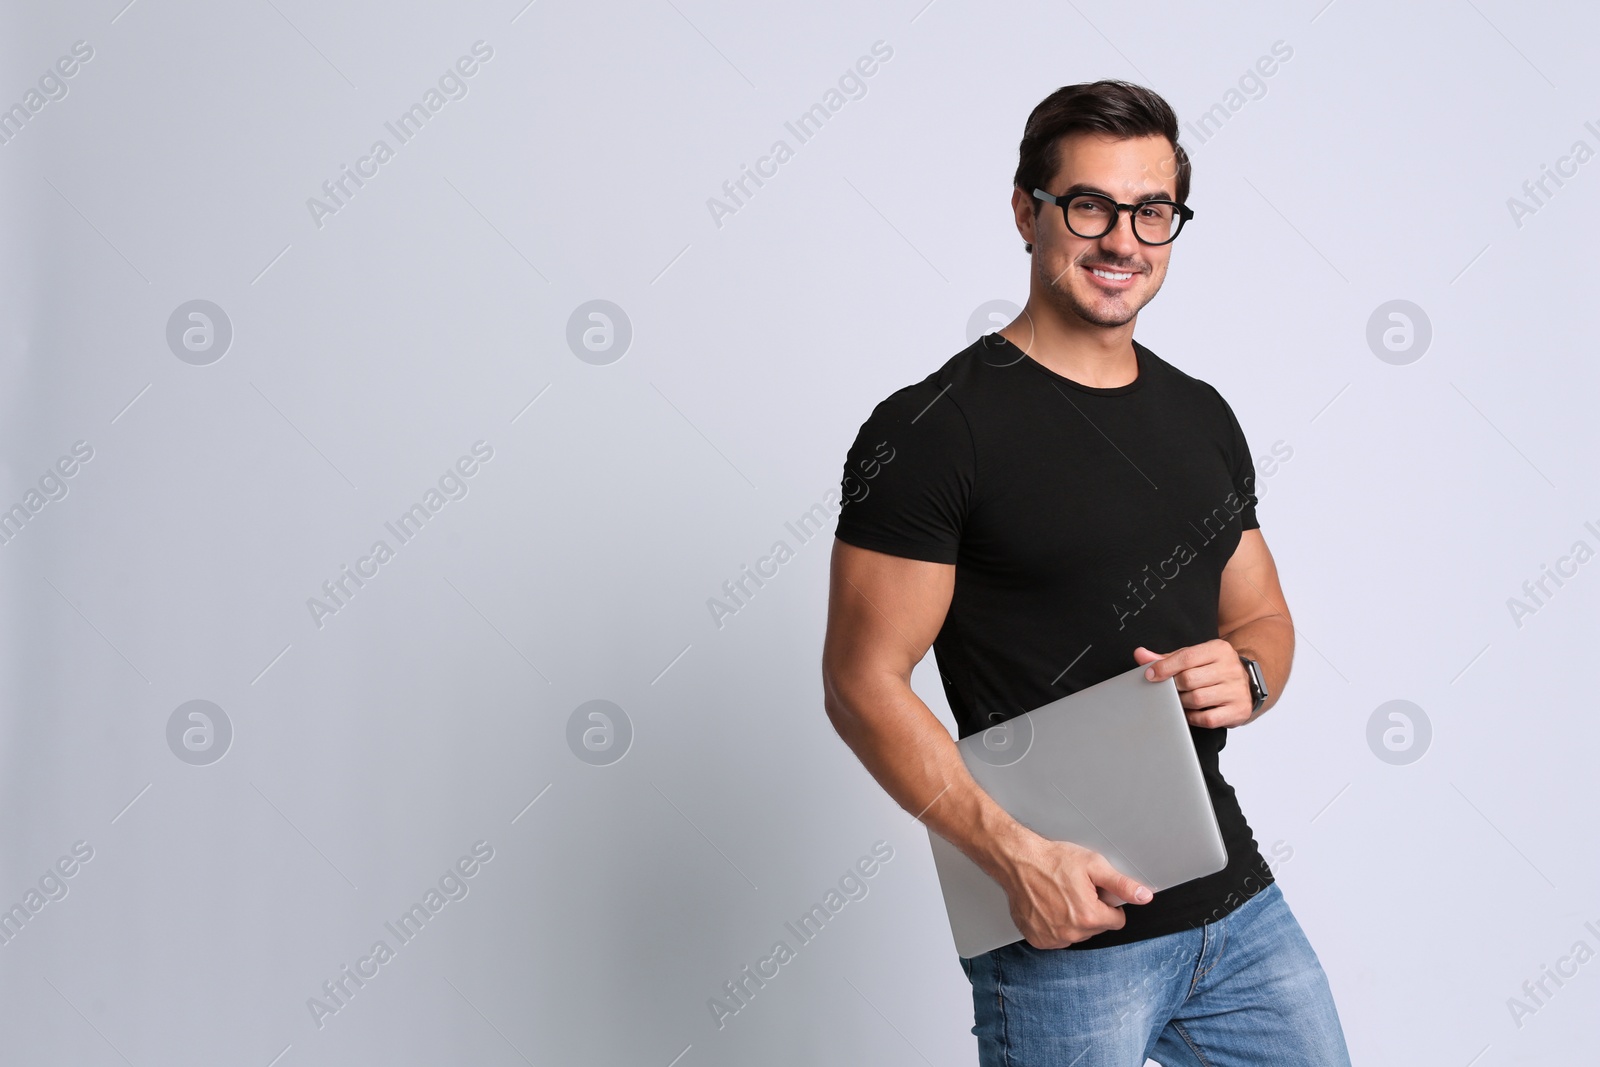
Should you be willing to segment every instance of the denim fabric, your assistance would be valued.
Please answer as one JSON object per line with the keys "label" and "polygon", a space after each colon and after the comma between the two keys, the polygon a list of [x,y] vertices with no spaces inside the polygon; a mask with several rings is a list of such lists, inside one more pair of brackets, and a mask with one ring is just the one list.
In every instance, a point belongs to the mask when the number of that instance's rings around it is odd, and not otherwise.
{"label": "denim fabric", "polygon": [[960,962],[972,985],[980,1067],[1142,1067],[1148,1058],[1170,1067],[1350,1067],[1344,1037],[1324,971],[1275,881],[1220,919],[1184,931],[1122,945],[1089,950],[1039,949],[1021,941]]}

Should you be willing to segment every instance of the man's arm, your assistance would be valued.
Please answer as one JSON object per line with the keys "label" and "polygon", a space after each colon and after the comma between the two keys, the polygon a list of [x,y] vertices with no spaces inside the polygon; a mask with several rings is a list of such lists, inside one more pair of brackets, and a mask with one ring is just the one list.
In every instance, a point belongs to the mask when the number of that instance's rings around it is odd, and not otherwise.
{"label": "man's arm", "polygon": [[[1276,703],[1289,677],[1294,649],[1294,626],[1280,585],[1275,563],[1259,529],[1243,530],[1240,543],[1222,572],[1218,616],[1219,639],[1170,652],[1146,674],[1156,680],[1175,675],[1189,724],[1199,727],[1239,726],[1253,721]],[[1237,659],[1239,653],[1257,661],[1270,694],[1259,710],[1251,712],[1252,700],[1244,667]],[[1135,652],[1136,662],[1152,663],[1160,654],[1141,648]]]}
{"label": "man's arm", "polygon": [[1018,823],[972,779],[951,736],[909,685],[911,675],[942,627],[954,590],[955,566],[893,556],[835,540],[831,563],[828,623],[822,662],[825,708],[835,729],[894,800],[967,855],[1007,891],[1014,921],[1029,943],[1041,948],[1060,947],[1125,924],[1125,914],[1099,896],[1099,886],[1118,899],[1142,903],[1150,899],[1149,890],[1117,871],[1100,854],[1070,843],[1049,841]]}
{"label": "man's arm", "polygon": [[1245,721],[1252,721],[1276,704],[1290,675],[1295,644],[1295,634],[1288,606],[1280,584],[1275,562],[1259,528],[1243,531],[1239,544],[1222,573],[1218,618],[1219,634],[1233,646],[1236,652],[1257,661],[1262,671],[1269,695],[1263,706]]}

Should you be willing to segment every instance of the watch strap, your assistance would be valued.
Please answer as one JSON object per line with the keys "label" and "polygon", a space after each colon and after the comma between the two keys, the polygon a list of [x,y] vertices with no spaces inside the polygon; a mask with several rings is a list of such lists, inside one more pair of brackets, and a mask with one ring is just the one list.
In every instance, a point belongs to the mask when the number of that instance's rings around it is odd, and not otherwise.
{"label": "watch strap", "polygon": [[1240,653],[1239,658],[1246,671],[1247,679],[1252,696],[1252,712],[1258,711],[1264,703],[1268,695],[1263,676],[1258,663]]}

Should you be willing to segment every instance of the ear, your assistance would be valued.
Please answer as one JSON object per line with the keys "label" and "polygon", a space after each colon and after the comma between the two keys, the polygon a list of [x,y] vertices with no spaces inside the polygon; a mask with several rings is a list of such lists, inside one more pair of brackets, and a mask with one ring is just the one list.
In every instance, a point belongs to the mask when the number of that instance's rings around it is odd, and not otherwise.
{"label": "ear", "polygon": [[1035,203],[1034,198],[1018,187],[1014,187],[1012,201],[1015,221],[1019,234],[1023,237],[1025,251],[1031,254],[1037,218],[1033,210]]}

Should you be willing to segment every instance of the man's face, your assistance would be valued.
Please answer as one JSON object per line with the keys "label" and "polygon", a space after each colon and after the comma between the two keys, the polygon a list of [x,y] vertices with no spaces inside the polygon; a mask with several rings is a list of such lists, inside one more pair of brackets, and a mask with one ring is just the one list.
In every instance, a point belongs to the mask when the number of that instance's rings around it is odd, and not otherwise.
{"label": "man's face", "polygon": [[[1173,245],[1150,246],[1137,241],[1127,212],[1119,212],[1116,227],[1101,238],[1081,238],[1068,229],[1060,206],[1042,202],[1037,218],[1032,217],[1030,189],[1014,200],[1023,237],[1033,243],[1034,267],[1043,293],[1061,313],[1098,326],[1115,327],[1129,323],[1160,289]],[[1121,203],[1136,203],[1142,196],[1175,199],[1177,163],[1172,146],[1162,135],[1120,140],[1094,133],[1082,133],[1063,138],[1059,144],[1059,172],[1043,190],[1059,196],[1069,190],[1104,193]],[[1095,268],[1114,274],[1131,274],[1126,278],[1108,278],[1093,273]]]}

